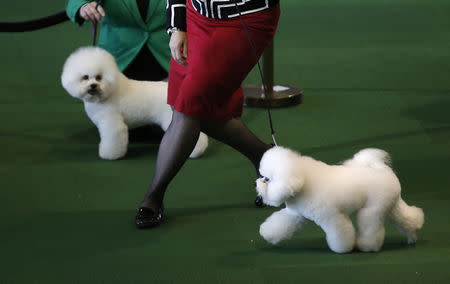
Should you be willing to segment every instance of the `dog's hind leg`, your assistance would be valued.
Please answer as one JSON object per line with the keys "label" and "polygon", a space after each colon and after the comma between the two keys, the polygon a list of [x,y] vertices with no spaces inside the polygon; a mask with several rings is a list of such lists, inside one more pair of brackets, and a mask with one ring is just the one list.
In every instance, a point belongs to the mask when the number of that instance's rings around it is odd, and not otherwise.
{"label": "dog's hind leg", "polygon": [[416,231],[422,227],[424,223],[424,214],[422,209],[414,206],[409,206],[400,198],[389,213],[388,218],[397,228],[397,229],[408,237],[408,244],[416,243],[417,238]]}
{"label": "dog's hind leg", "polygon": [[273,244],[275,244],[283,240],[290,239],[294,234],[302,229],[303,224],[305,220],[302,215],[298,215],[286,208],[281,210],[274,213],[266,219],[264,223],[261,224],[260,229],[260,235],[267,241]]}
{"label": "dog's hind leg", "polygon": [[355,241],[355,230],[350,218],[346,215],[340,213],[336,213],[333,217],[329,218],[323,223],[318,223],[325,232],[328,245],[332,251],[339,253],[346,253],[352,251],[354,247]]}
{"label": "dog's hind leg", "polygon": [[385,216],[385,210],[379,208],[367,207],[360,210],[357,215],[358,233],[356,241],[356,244],[359,250],[366,252],[375,251],[379,251],[383,244],[385,236],[384,220]]}

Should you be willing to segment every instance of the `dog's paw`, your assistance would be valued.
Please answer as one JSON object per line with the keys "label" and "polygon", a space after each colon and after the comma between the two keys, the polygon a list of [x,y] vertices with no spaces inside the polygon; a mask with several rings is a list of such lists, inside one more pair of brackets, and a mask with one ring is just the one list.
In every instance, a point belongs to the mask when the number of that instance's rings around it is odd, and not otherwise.
{"label": "dog's paw", "polygon": [[265,240],[272,244],[276,244],[284,240],[287,240],[293,237],[293,235],[301,229],[304,219],[303,217],[292,213],[286,208],[282,209],[282,210],[275,212],[265,220],[265,222],[261,224],[259,233]]}
{"label": "dog's paw", "polygon": [[125,156],[127,151],[126,147],[124,148],[118,148],[117,146],[100,144],[99,149],[99,155],[102,159],[109,160],[116,160],[121,158]]}
{"label": "dog's paw", "polygon": [[264,224],[261,224],[259,232],[262,237],[268,242],[274,245],[278,243],[283,239],[284,239],[275,229],[274,231],[273,225],[270,224],[266,222],[262,223]]}

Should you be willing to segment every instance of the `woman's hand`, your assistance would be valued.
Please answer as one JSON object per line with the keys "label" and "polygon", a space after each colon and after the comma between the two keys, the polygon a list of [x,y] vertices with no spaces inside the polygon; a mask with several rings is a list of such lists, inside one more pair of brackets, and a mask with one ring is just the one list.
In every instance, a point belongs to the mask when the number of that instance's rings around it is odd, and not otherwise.
{"label": "woman's hand", "polygon": [[99,5],[96,10],[97,2],[94,1],[84,5],[80,8],[79,13],[81,17],[85,20],[101,22],[103,17],[105,16],[105,13],[101,5]]}
{"label": "woman's hand", "polygon": [[187,64],[186,60],[188,55],[187,38],[186,32],[180,31],[174,31],[171,36],[169,44],[172,56],[176,62],[177,62],[182,65],[187,65]]}

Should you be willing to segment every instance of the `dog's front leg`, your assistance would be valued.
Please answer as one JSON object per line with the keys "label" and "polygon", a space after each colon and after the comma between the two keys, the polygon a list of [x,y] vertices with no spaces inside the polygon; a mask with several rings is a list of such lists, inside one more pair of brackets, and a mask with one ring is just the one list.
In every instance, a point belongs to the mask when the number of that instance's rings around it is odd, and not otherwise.
{"label": "dog's front leg", "polygon": [[110,116],[106,119],[100,121],[97,125],[99,132],[101,140],[99,146],[99,156],[104,159],[111,160],[119,159],[125,155],[127,151],[128,143],[128,127],[124,122],[121,116],[116,115],[114,116]]}
{"label": "dog's front leg", "polygon": [[304,217],[295,213],[288,209],[285,208],[281,210],[274,213],[266,219],[264,223],[261,224],[260,229],[260,235],[267,241],[273,244],[276,244],[283,240],[289,239],[297,232],[301,230],[305,221]]}

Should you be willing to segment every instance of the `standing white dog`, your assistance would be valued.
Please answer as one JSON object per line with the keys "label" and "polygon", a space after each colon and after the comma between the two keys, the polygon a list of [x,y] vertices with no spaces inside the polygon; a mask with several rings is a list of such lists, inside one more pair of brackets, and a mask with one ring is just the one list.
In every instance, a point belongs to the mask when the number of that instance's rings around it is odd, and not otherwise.
{"label": "standing white dog", "polygon": [[[385,235],[384,222],[386,218],[394,224],[408,239],[408,243],[413,243],[417,240],[416,231],[420,229],[424,222],[424,215],[422,209],[414,206],[408,206],[400,197],[401,187],[398,179],[388,164],[389,156],[385,151],[377,149],[363,149],[341,165],[329,165],[283,147],[275,147],[270,149],[264,154],[260,164],[260,173],[262,177],[257,180],[256,184],[258,193],[262,196],[264,203],[274,206],[279,206],[284,202],[287,207],[272,214],[260,227],[260,233],[264,239],[273,244],[290,238],[300,230],[306,218],[313,221],[325,231],[328,245],[333,252],[344,253],[352,251],[355,245],[360,251],[379,251],[383,244]],[[348,215],[357,210],[357,217],[358,233],[354,228]]]}
{"label": "standing white dog", "polygon": [[[168,82],[138,81],[129,79],[119,71],[113,56],[103,49],[96,47],[83,47],[71,54],[66,61],[63,70],[61,80],[63,86],[71,96],[83,100],[86,113],[91,120],[97,127],[100,135],[99,156],[104,159],[112,160],[121,158],[126,154],[128,145],[128,130],[134,128],[151,124],[158,124],[165,132],[171,122],[172,114],[172,108],[166,103]],[[201,132],[197,143],[190,157],[195,158],[201,156],[208,146],[208,137]]]}

